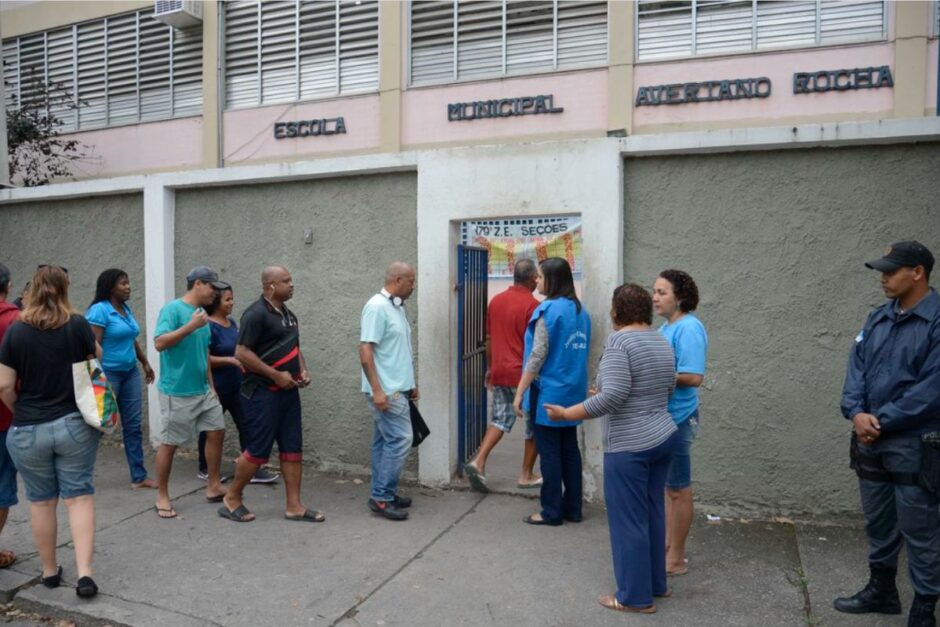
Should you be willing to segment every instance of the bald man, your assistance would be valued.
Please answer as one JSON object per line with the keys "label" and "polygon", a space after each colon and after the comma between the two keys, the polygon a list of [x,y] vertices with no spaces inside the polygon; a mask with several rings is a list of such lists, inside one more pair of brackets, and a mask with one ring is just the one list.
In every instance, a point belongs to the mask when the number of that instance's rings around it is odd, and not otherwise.
{"label": "bald man", "polygon": [[309,384],[310,378],[299,345],[299,331],[297,317],[285,305],[292,298],[294,289],[291,274],[282,266],[268,266],[262,273],[262,296],[245,310],[242,316],[235,356],[245,369],[241,391],[246,417],[247,444],[237,460],[235,477],[218,512],[221,517],[237,522],[249,522],[255,518],[243,503],[243,490],[260,467],[268,462],[273,446],[277,442],[286,495],[285,519],[293,521],[320,522],[326,519],[321,512],[305,508],[300,499],[301,484],[302,440],[300,388]]}
{"label": "bald man", "polygon": [[409,398],[415,401],[419,398],[414,375],[411,330],[405,311],[405,302],[412,293],[415,285],[415,269],[405,262],[393,262],[386,270],[384,288],[367,302],[362,311],[359,351],[361,366],[361,388],[367,399],[374,421],[374,432],[371,450],[372,477],[370,498],[368,504],[372,511],[390,520],[405,520],[409,516],[406,510],[411,504],[411,499],[397,493],[399,477],[412,445],[413,437],[410,416]]}

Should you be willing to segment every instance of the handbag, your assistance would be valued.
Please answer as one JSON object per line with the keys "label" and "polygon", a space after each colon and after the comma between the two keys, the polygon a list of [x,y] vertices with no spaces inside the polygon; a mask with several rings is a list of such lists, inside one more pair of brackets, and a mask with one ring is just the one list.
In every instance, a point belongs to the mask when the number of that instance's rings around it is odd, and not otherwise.
{"label": "handbag", "polygon": [[[72,363],[72,373],[74,393],[76,404],[86,424],[106,434],[110,434],[114,431],[120,420],[120,416],[116,397],[97,358],[89,359]],[[73,345],[72,341],[71,320],[67,325],[67,333],[71,349]]]}
{"label": "handbag", "polygon": [[409,398],[410,419],[413,433],[413,442],[412,447],[418,447],[430,434],[430,430],[424,420],[414,402]]}

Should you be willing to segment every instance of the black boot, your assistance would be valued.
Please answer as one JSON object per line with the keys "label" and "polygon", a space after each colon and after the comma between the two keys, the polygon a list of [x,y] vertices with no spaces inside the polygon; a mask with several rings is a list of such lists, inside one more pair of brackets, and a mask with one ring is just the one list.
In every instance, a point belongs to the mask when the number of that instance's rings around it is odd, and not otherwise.
{"label": "black boot", "polygon": [[834,602],[835,609],[841,612],[856,614],[868,613],[901,614],[901,606],[898,592],[895,582],[897,572],[896,568],[890,568],[872,563],[870,567],[870,579],[867,585],[861,591],[850,597],[837,598]]}
{"label": "black boot", "polygon": [[938,598],[938,595],[925,595],[915,594],[908,620],[908,627],[936,627],[935,609]]}

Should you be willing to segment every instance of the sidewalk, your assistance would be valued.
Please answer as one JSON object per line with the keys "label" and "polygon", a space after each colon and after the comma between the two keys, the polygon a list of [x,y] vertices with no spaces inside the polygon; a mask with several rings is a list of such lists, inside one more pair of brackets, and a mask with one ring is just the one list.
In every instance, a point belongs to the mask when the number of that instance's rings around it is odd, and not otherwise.
{"label": "sidewalk", "polygon": [[[427,625],[809,625],[904,626],[905,618],[844,617],[831,610],[832,597],[855,590],[867,577],[863,536],[859,528],[810,527],[754,522],[696,523],[690,542],[690,573],[672,580],[673,597],[658,603],[659,612],[652,616],[624,615],[599,607],[596,595],[613,591],[606,518],[602,508],[586,508],[584,522],[555,528],[525,526],[521,517],[536,510],[536,501],[513,495],[405,488],[415,498],[410,521],[393,522],[378,518],[367,510],[368,481],[306,472],[303,491],[307,505],[325,511],[328,520],[321,525],[283,520],[283,486],[249,486],[245,501],[259,519],[244,525],[222,519],[204,498],[203,483],[195,479],[195,462],[179,459],[174,469],[174,505],[182,518],[161,521],[152,509],[154,493],[129,490],[122,450],[102,446],[97,467],[98,525],[95,577],[102,591],[92,602],[80,602],[71,587],[49,590],[34,584],[39,571],[24,501],[13,510],[0,544],[17,552],[21,559],[10,571],[0,572],[0,595],[23,585],[14,598],[17,606],[47,615],[75,620],[81,625]],[[59,551],[67,585],[74,585],[74,559],[67,543]],[[912,595],[905,576],[899,578],[905,609]],[[64,510],[60,504],[60,541],[68,539]]]}

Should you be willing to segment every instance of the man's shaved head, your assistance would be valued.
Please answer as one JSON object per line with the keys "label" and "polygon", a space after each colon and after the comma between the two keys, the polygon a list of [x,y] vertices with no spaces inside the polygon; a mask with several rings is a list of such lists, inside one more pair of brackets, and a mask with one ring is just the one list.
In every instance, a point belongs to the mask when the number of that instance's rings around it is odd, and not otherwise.
{"label": "man's shaved head", "polygon": [[414,289],[415,279],[415,268],[406,262],[396,261],[388,265],[385,274],[385,289],[391,294],[406,300],[410,296]]}
{"label": "man's shaved head", "polygon": [[266,285],[280,277],[282,273],[288,273],[287,269],[283,266],[279,265],[271,265],[266,267],[265,267],[262,273],[262,284]]}
{"label": "man's shaved head", "polygon": [[409,274],[413,274],[415,270],[410,264],[400,261],[393,261],[387,268],[385,274],[385,279],[386,283],[392,282],[397,278],[405,276]]}

